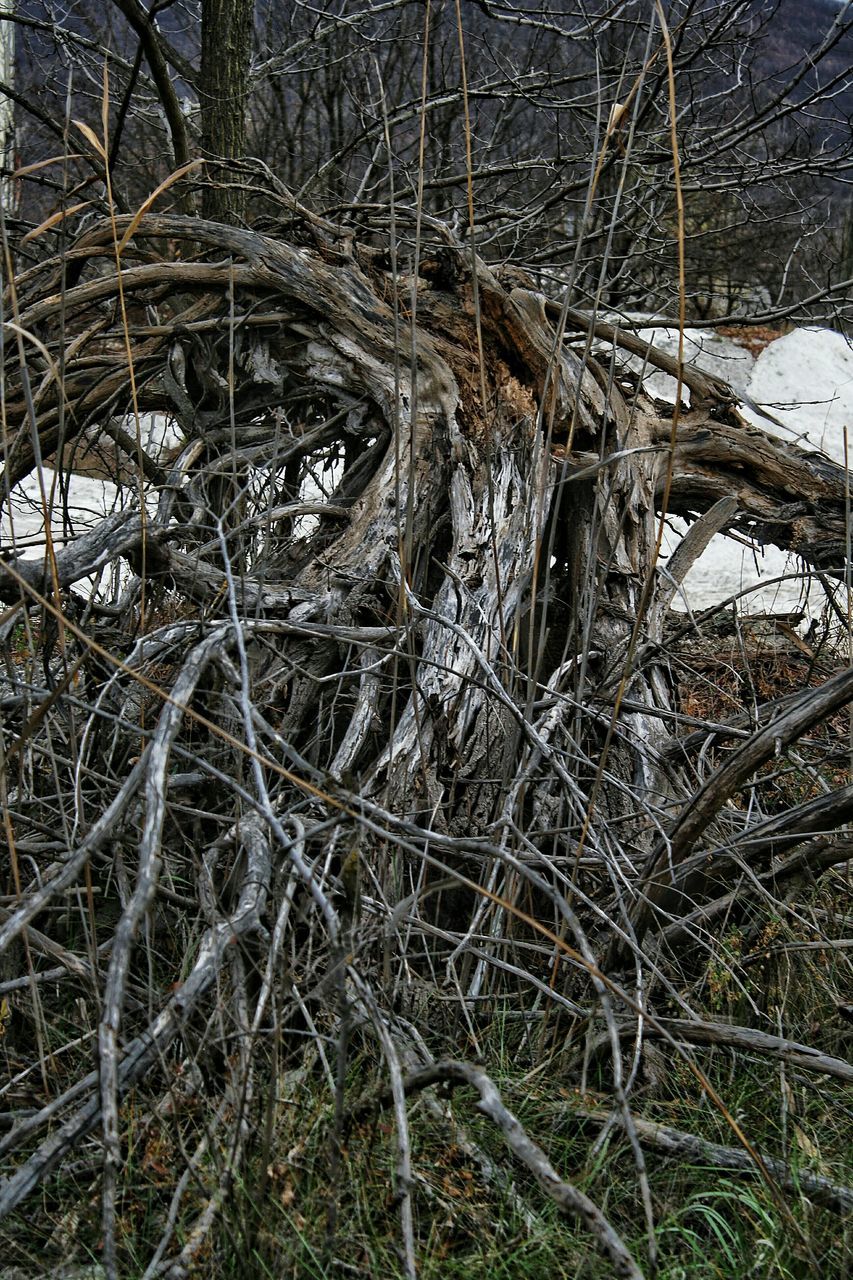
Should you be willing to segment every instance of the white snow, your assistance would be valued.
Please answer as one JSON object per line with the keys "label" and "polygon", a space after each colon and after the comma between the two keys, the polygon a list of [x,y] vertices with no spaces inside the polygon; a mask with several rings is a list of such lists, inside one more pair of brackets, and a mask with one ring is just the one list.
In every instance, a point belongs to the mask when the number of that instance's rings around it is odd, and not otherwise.
{"label": "white snow", "polygon": [[[4,500],[0,517],[0,548],[9,549],[13,547],[27,558],[37,556],[45,548],[45,510],[49,511],[51,535],[57,550],[63,543],[130,501],[136,502],[136,496],[103,479],[72,473],[63,478],[67,488],[63,494],[59,476],[51,467],[43,466],[40,475],[36,470],[13,489],[10,504]],[[140,417],[140,428],[144,446],[156,458],[178,441],[172,419],[159,415],[147,414]],[[132,419],[123,424],[128,434],[135,437],[135,426]],[[80,583],[78,589],[86,590],[86,583]]]}
{"label": "white snow", "polygon": [[[685,330],[685,359],[727,380],[733,389],[769,411],[782,425],[778,426],[746,405],[742,415],[770,434],[825,453],[843,466],[845,461],[844,429],[850,432],[851,463],[853,459],[853,350],[842,334],[821,328],[800,328],[768,344],[756,359],[734,339],[706,330]],[[809,588],[806,567],[799,558],[772,547],[748,547],[726,536],[717,536],[686,579],[683,595],[675,607],[701,609],[739,592],[749,591],[740,606],[742,612],[820,611],[824,603],[822,589]],[[672,355],[677,355],[678,335],[675,329],[648,329],[641,335]],[[674,400],[676,380],[657,371],[646,378],[646,384],[658,398]],[[665,544],[668,553],[674,550],[686,526],[675,519]]]}
{"label": "white snow", "polygon": [[845,460],[844,431],[849,430],[853,449],[853,350],[842,333],[814,328],[802,328],[778,339],[765,348],[755,363],[748,389],[751,398],[771,411],[786,427],[787,432],[776,428],[747,407],[744,415],[778,436],[795,440],[803,447],[822,451],[843,465]]}
{"label": "white snow", "polygon": [[[718,334],[712,330],[686,328],[684,335],[684,363],[693,364],[723,379],[738,393],[748,392],[756,362],[749,350],[732,339]],[[678,330],[652,327],[639,330],[637,336],[673,357],[678,356]],[[656,371],[647,374],[643,382],[654,396],[671,402],[675,400],[676,380],[667,374]],[[643,363],[640,357],[631,357],[630,364],[639,371]],[[689,401],[689,393],[684,388],[683,397]]]}
{"label": "white snow", "polygon": [[[40,483],[38,472],[33,472],[13,490],[11,505],[4,503],[0,527],[0,541],[4,547],[11,547],[13,540],[18,550],[44,546],[45,504],[50,512],[50,526],[54,540],[60,543],[65,535],[70,536],[91,525],[120,506],[119,490],[111,483],[91,477],[72,474],[68,477],[67,502],[63,498],[57,474],[50,467],[42,467]],[[66,512],[68,523],[65,527]]]}

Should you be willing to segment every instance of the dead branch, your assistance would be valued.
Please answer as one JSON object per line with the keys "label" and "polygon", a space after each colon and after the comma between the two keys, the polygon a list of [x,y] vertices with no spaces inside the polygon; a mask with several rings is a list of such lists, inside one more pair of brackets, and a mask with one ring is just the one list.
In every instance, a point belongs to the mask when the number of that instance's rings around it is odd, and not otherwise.
{"label": "dead branch", "polygon": [[442,1060],[407,1076],[404,1082],[405,1093],[410,1095],[437,1084],[446,1084],[451,1087],[465,1085],[475,1089],[479,1096],[478,1107],[500,1130],[513,1154],[527,1168],[543,1191],[564,1212],[580,1218],[586,1228],[595,1238],[601,1251],[609,1257],[615,1275],[641,1280],[642,1273],[624,1243],[598,1208],[586,1195],[571,1184],[561,1179],[541,1149],[528,1135],[513,1113],[506,1108],[494,1083],[481,1069],[462,1061]]}

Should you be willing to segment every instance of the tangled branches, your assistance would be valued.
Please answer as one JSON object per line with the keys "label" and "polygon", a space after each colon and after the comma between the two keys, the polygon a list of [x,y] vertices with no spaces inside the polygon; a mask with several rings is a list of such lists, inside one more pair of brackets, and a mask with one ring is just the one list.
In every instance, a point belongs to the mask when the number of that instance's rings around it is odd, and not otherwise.
{"label": "tangled branches", "polygon": [[[562,1181],[483,1074],[454,1060],[503,1005],[559,1030],[561,1068],[586,1080],[601,1053],[613,1108],[599,1143],[617,1126],[632,1146],[654,1265],[654,1211],[642,1149],[679,1142],[633,1114],[631,1103],[652,1039],[686,1065],[728,1115],[691,1046],[714,1042],[716,1023],[697,1015],[689,990],[715,949],[717,920],[747,927],[758,902],[787,903],[806,878],[848,860],[851,793],[831,727],[853,693],[853,674],[810,668],[799,689],[722,721],[684,713],[680,690],[697,634],[668,612],[677,583],[712,532],[724,527],[795,550],[830,581],[844,574],[846,479],[841,469],[746,425],[727,386],[688,369],[679,427],[620,358],[637,340],[537,293],[520,274],[488,269],[436,222],[424,243],[344,230],[292,206],[269,235],[173,215],[104,224],[22,275],[7,300],[4,497],[25,478],[56,457],[59,495],[82,450],[100,449],[113,468],[118,509],[85,528],[55,521],[42,555],[13,542],[3,550],[2,790],[12,883],[0,930],[2,994],[15,1006],[3,1154],[14,1162],[0,1193],[0,1215],[10,1215],[61,1166],[101,1202],[105,1270],[116,1275],[128,1246],[129,1156],[171,1125],[174,1163],[162,1176],[168,1199],[142,1267],[145,1276],[189,1274],[256,1142],[273,1168],[280,1072],[319,1073],[328,1090],[332,1132],[326,1248],[334,1254],[353,1061],[377,1044],[394,1105],[404,1273],[415,1274],[417,1250],[406,1092],[446,1079],[475,1085],[484,1108],[560,1207],[579,1214],[620,1275],[641,1274],[620,1234],[585,1194]],[[753,1025],[726,1027],[735,1048],[849,1082],[844,1059]],[[663,495],[673,510],[699,519],[665,573],[655,563]],[[785,1162],[765,1160],[730,1116],[729,1161],[757,1169],[780,1196]],[[799,799],[756,779],[764,767],[789,760],[815,784]],[[148,448],[146,414],[172,421],[177,443],[167,454]],[[835,1208],[849,1203],[849,1190],[816,1172],[806,1193]]]}

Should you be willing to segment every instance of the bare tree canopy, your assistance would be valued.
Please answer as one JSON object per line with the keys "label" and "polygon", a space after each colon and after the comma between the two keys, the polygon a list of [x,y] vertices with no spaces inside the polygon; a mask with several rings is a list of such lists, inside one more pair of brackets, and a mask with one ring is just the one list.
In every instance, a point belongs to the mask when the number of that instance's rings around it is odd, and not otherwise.
{"label": "bare tree canopy", "polygon": [[[791,64],[768,41],[784,13],[755,4],[446,5],[256,6],[253,59],[246,6],[184,6],[115,1],[109,43],[84,3],[60,19],[45,4],[19,8],[18,149],[15,207],[3,209],[3,505],[34,483],[47,519],[37,540],[4,533],[0,565],[0,790],[9,870],[0,905],[0,1023],[11,1073],[2,1091],[0,1230],[33,1235],[14,1257],[59,1252],[60,1180],[72,1180],[81,1238],[107,1276],[221,1274],[228,1249],[250,1275],[380,1271],[347,1223],[353,1151],[378,1144],[392,1169],[400,1275],[416,1276],[443,1209],[420,1177],[413,1125],[422,1113],[528,1223],[530,1191],[433,1086],[466,1089],[531,1181],[605,1260],[589,1275],[655,1273],[663,1213],[650,1152],[757,1178],[800,1260],[835,1275],[838,1227],[853,1201],[841,1157],[796,1168],[788,1146],[764,1148],[724,1093],[719,1061],[749,1061],[783,1092],[801,1078],[829,1110],[853,1075],[834,1016],[847,1017],[850,817],[848,716],[853,668],[780,617],[756,619],[738,607],[693,618],[671,608],[686,573],[716,532],[789,550],[824,587],[828,616],[849,622],[850,486],[845,468],[750,424],[729,384],[638,338],[633,309],[685,319],[846,316],[838,205],[852,145],[842,128],[852,6],[826,6],[810,58]],[[558,1170],[547,1133],[507,1104],[486,1047],[498,1033],[584,1142],[577,1169]],[[821,1017],[782,1013],[771,954],[801,944],[819,955]],[[640,1113],[662,1071],[708,1102],[716,1135]],[[633,1161],[631,1206],[609,1204],[605,1182],[579,1167],[622,1137]],[[108,513],[77,520],[69,490],[78,472],[110,476],[117,501]],[[301,1210],[294,1182],[312,1150],[321,1168],[323,1221]],[[254,1216],[273,1197],[308,1251],[297,1255]],[[150,1222],[134,1219],[134,1177],[159,1180]],[[690,522],[677,551],[662,561],[663,523],[672,514]],[[832,1226],[805,1238],[799,1199],[818,1205]],[[675,378],[672,401],[651,394],[651,368]],[[174,447],[155,447],[150,423],[169,423]],[[241,1187],[248,1206],[214,1242]]]}
{"label": "bare tree canopy", "polygon": [[[478,246],[488,259],[522,264],[549,288],[568,281],[577,301],[677,315],[676,198],[670,131],[669,74],[671,62],[686,210],[687,304],[694,319],[786,313],[833,319],[847,314],[853,265],[849,250],[850,91],[853,27],[849,6],[828,0],[678,0],[665,6],[672,51],[668,61],[653,0],[559,4],[539,9],[512,3],[417,4],[404,0],[336,5],[256,3],[253,58],[245,66],[247,3],[223,6],[232,26],[224,26],[215,3],[154,3],[148,11],[136,0],[54,6],[47,0],[31,0],[15,9],[19,72],[11,95],[18,104],[18,152],[29,163],[69,151],[62,138],[73,136],[64,178],[54,166],[30,175],[20,194],[20,214],[38,221],[53,208],[95,198],[103,163],[70,122],[101,120],[105,66],[110,80],[109,145],[113,200],[128,210],[194,154],[237,156],[244,140],[239,99],[249,70],[244,145],[315,211],[382,226],[389,195],[447,221],[468,223],[467,193],[470,180]],[[243,200],[238,186],[204,189],[203,200]],[[201,32],[213,32],[205,59]]]}

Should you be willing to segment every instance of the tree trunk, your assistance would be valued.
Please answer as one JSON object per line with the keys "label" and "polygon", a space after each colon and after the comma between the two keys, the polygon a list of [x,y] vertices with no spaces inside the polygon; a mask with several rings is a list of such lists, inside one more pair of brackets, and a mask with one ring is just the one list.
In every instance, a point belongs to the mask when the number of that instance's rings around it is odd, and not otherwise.
{"label": "tree trunk", "polygon": [[239,169],[226,162],[242,160],[245,155],[246,127],[246,108],[252,47],[254,0],[202,0],[200,91],[203,154],[211,160],[224,163],[211,166],[208,184],[203,188],[202,211],[205,218],[228,223],[242,221],[245,214],[245,193],[239,185]]}
{"label": "tree trunk", "polygon": [[[605,863],[649,857],[664,815],[688,800],[694,784],[657,755],[673,708],[671,682],[658,658],[672,586],[654,582],[655,521],[668,467],[670,421],[636,388],[630,395],[588,351],[580,361],[568,339],[559,347],[543,298],[500,277],[446,244],[419,280],[393,280],[372,250],[343,250],[319,224],[307,224],[317,246],[311,251],[208,222],[148,215],[137,242],[191,239],[235,263],[226,273],[200,262],[172,266],[168,329],[178,334],[164,363],[164,340],[140,328],[136,371],[147,409],[177,414],[207,507],[203,525],[225,518],[229,552],[243,569],[236,605],[282,621],[294,606],[300,622],[264,677],[267,698],[283,700],[281,731],[320,776],[358,781],[358,795],[449,840],[464,835],[551,857],[556,829],[563,862],[588,852]],[[832,572],[844,543],[844,484],[841,469],[746,427],[714,380],[688,371],[695,405],[682,413],[672,464],[671,506],[696,513],[731,495],[728,522],[795,550]],[[164,474],[163,513],[147,530],[149,560],[162,579],[207,608],[218,594],[222,550],[181,548],[185,503]],[[341,627],[383,637],[337,672],[346,695],[316,734],[316,686],[338,668]],[[246,319],[235,331],[234,437],[227,427],[227,343],[218,334],[226,275],[236,283]],[[281,538],[245,496],[252,475],[263,477],[263,502],[290,512],[317,511],[311,533]],[[113,388],[110,357],[94,390],[89,363],[76,382],[75,357],[66,364],[67,391],[92,417]],[[90,570],[97,532],[57,553],[56,570],[63,587]],[[65,301],[79,315],[105,306],[115,282],[101,275],[79,285]],[[21,429],[6,460],[12,485],[33,466],[32,438]],[[313,407],[283,429],[271,406],[310,394]],[[42,454],[54,444],[59,407],[45,399],[39,412]],[[160,268],[141,265],[125,270],[125,293],[151,288]],[[50,324],[55,301],[47,298],[23,309],[22,325]],[[138,523],[103,532],[101,554],[139,537]],[[417,328],[401,330],[398,307],[417,284]],[[492,867],[485,879],[505,896],[517,873]],[[44,568],[24,561],[16,572],[33,585],[46,584]],[[289,674],[291,648],[305,656],[306,668]],[[219,508],[243,486],[238,512]],[[90,253],[104,241],[107,230],[85,237]],[[318,465],[335,479],[324,495]]]}

